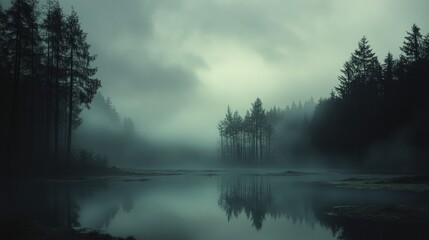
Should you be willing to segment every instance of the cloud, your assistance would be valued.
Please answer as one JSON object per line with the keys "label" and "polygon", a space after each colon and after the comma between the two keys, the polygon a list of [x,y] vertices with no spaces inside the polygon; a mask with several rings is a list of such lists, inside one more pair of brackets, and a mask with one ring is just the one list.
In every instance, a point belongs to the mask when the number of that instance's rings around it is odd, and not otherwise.
{"label": "cloud", "polygon": [[98,55],[97,63],[99,70],[97,75],[103,82],[102,94],[110,97],[121,115],[134,118],[137,128],[147,136],[160,140],[182,141],[215,147],[217,139],[216,124],[223,117],[227,104],[243,113],[257,96],[262,98],[265,107],[286,105],[294,101],[327,96],[337,83],[337,77],[344,62],[355,48],[361,37],[366,35],[381,61],[389,50],[397,57],[406,32],[413,23],[419,24],[424,34],[429,31],[426,11],[429,7],[429,1],[423,0],[406,1],[398,0],[363,1],[341,0],[269,0],[265,1],[249,0],[162,0],[152,1],[129,0],[125,1],[109,0],[61,0],[64,9],[67,13],[73,5],[78,13],[84,30],[88,32],[88,40],[92,45],[92,51]]}

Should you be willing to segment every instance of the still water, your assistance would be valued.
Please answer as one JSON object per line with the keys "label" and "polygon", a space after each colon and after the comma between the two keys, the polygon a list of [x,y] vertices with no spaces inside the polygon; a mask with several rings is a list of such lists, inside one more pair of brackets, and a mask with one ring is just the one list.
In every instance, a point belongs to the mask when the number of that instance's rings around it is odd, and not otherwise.
{"label": "still water", "polygon": [[0,215],[5,216],[24,216],[34,218],[48,226],[58,227],[71,226],[75,228],[86,228],[97,229],[115,236],[133,236],[137,239],[244,239],[248,240],[259,239],[399,239],[416,234],[422,234],[421,226],[402,224],[398,226],[336,218],[328,214],[332,207],[348,205],[369,205],[373,206],[412,205],[427,204],[429,199],[428,194],[402,191],[346,189],[323,185],[317,182],[349,178],[351,175],[331,174],[319,174],[288,176],[272,176],[224,171],[211,174],[204,172],[188,172],[180,175],[160,176],[153,176],[147,181],[131,177],[118,177],[101,180],[79,181],[16,181],[2,184]]}

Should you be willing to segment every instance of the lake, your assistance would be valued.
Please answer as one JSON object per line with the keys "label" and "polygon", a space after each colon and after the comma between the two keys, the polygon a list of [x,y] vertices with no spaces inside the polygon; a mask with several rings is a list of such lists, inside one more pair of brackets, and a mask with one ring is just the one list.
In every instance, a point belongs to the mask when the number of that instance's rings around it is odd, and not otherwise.
{"label": "lake", "polygon": [[47,226],[97,229],[115,236],[133,236],[137,239],[244,239],[248,240],[259,239],[398,239],[425,235],[425,228],[418,224],[366,221],[338,217],[329,213],[337,206],[369,206],[424,205],[429,203],[429,195],[425,192],[357,189],[340,188],[319,183],[353,177],[369,177],[334,173],[308,174],[294,174],[282,176],[254,171],[224,170],[226,171],[181,171],[159,172],[147,178],[135,177],[115,177],[104,179],[81,181],[16,180],[2,183],[0,214],[4,216],[21,216],[36,219]]}

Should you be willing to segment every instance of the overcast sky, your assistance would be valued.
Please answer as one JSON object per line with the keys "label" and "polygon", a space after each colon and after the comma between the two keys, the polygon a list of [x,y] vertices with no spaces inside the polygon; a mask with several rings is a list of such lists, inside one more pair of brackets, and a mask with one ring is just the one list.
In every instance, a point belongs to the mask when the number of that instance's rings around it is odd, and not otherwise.
{"label": "overcast sky", "polygon": [[243,113],[256,97],[260,97],[265,107],[278,106],[284,107],[294,101],[327,96],[336,84],[340,69],[364,34],[382,61],[389,50],[397,57],[406,31],[415,23],[420,26],[425,34],[429,31],[429,0],[354,0],[260,0],[155,0],[149,1],[123,0],[61,0],[64,12],[70,12],[72,4],[78,13],[83,28],[88,34],[88,39],[92,46],[92,52],[99,55],[96,61],[99,70],[97,76],[102,82],[101,93],[111,98],[121,116],[131,117],[135,121],[137,130],[149,137],[159,140],[183,141],[209,147],[217,142],[217,122],[223,118],[227,105]]}

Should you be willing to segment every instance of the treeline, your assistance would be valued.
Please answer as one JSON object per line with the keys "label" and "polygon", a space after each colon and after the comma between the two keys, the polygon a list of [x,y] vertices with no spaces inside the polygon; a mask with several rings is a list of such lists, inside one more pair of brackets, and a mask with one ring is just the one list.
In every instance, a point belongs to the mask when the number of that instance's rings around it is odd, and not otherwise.
{"label": "treeline", "polygon": [[9,8],[4,10],[0,6],[0,71],[2,84],[1,105],[2,109],[1,128],[1,158],[5,165],[4,169],[17,168],[53,166],[57,167],[66,165],[70,159],[72,132],[81,122],[79,115],[83,107],[88,106],[100,85],[100,81],[94,77],[97,69],[92,65],[96,57],[90,53],[90,44],[86,41],[87,34],[82,30],[77,13],[72,9],[69,16],[64,13],[58,1],[48,0],[44,6],[40,7],[37,0],[12,0]]}
{"label": "treeline", "polygon": [[359,41],[358,47],[344,64],[339,77],[339,83],[331,93],[330,97],[320,100],[317,104],[312,100],[299,105],[295,104],[284,109],[273,108],[266,112],[258,99],[243,119],[237,112],[232,114],[229,108],[225,117],[218,125],[220,136],[222,158],[240,160],[244,162],[262,162],[270,158],[274,161],[302,165],[318,163],[345,164],[392,167],[406,166],[411,169],[429,166],[427,159],[429,146],[429,34],[423,36],[419,27],[414,25],[406,35],[398,58],[394,58],[392,54],[388,53],[381,64],[365,36]]}
{"label": "treeline", "polygon": [[261,100],[258,97],[253,104],[251,109],[245,113],[244,119],[236,110],[233,114],[228,106],[228,108],[225,117],[218,125],[218,129],[220,136],[221,157],[225,160],[235,160],[239,162],[254,162],[259,163],[265,161],[270,158],[270,148],[273,129],[267,118],[265,109],[263,109]]}
{"label": "treeline", "polygon": [[[403,44],[400,48],[402,54],[396,59],[389,52],[382,63],[379,62],[366,37],[361,39],[356,50],[352,53],[350,59],[346,61],[339,77],[339,84],[331,94],[329,98],[321,100],[317,107],[312,121],[311,132],[314,145],[322,153],[352,157],[358,164],[372,150],[384,142],[400,141],[398,146],[408,152],[404,164],[413,165],[429,164],[422,162],[412,162],[421,158],[427,158],[429,127],[429,103],[428,99],[429,85],[429,34],[423,37],[418,26],[413,25],[411,31],[407,33]],[[385,152],[395,152],[395,146],[382,150]]]}
{"label": "treeline", "polygon": [[[95,156],[101,155],[109,160],[108,165],[113,165],[118,167],[130,165],[130,158],[134,159],[138,157],[139,161],[147,156],[142,154],[139,150],[146,149],[146,145],[141,140],[139,134],[136,133],[133,120],[127,117],[122,117],[117,111],[109,97],[105,97],[98,91],[90,105],[90,109],[84,109],[80,115],[83,120],[82,124],[74,132],[73,136],[74,148],[89,151],[93,151]],[[79,154],[75,158],[80,159]]]}
{"label": "treeline", "polygon": [[276,161],[286,159],[289,164],[296,164],[303,161],[301,157],[305,157],[312,150],[310,134],[309,133],[309,129],[316,104],[312,97],[311,99],[302,103],[300,100],[297,105],[295,102],[283,109],[274,107],[268,111],[267,115],[269,120],[273,126],[272,157],[273,161]]}
{"label": "treeline", "polygon": [[258,97],[252,105],[252,108],[247,111],[244,118],[236,111],[232,114],[229,105],[224,119],[219,122],[218,127],[220,138],[220,148],[221,158],[226,161],[234,163],[267,163],[287,155],[298,155],[308,150],[309,140],[304,136],[308,135],[308,128],[316,104],[313,99],[303,102],[299,101],[298,104],[294,102],[284,108],[276,107],[266,110],[262,106],[262,102]]}

